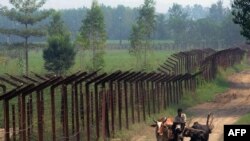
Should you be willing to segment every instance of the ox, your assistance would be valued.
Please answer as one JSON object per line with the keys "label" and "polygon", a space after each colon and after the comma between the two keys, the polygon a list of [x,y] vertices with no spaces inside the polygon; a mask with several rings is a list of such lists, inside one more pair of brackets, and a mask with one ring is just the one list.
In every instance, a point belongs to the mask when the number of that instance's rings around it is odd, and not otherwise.
{"label": "ox", "polygon": [[191,140],[189,141],[208,141],[209,139],[209,135],[212,131],[213,127],[212,123],[213,119],[209,121],[210,117],[211,119],[211,114],[209,114],[207,118],[207,124],[205,125],[203,125],[197,122],[194,122],[193,126],[190,128],[185,128],[184,132],[184,136],[187,136],[191,138]]}
{"label": "ox", "polygon": [[165,118],[162,118],[156,121],[157,120],[154,120],[154,124],[151,125],[151,127],[153,127],[157,130],[155,130],[157,141],[172,141],[173,139],[172,129],[171,128],[173,124],[173,120],[172,118],[168,118],[164,117]]}

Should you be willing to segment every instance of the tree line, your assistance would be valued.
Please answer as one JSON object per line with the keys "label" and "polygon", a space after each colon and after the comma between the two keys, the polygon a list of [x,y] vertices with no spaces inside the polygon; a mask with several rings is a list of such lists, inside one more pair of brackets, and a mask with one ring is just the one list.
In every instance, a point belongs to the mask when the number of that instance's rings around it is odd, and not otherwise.
{"label": "tree line", "polygon": [[[193,43],[198,42],[206,44],[225,44],[227,45],[234,44],[244,41],[239,33],[240,29],[239,26],[235,25],[232,20],[231,8],[226,8],[222,6],[222,1],[218,1],[217,3],[213,4],[209,7],[204,7],[200,5],[186,6],[184,7],[178,4],[174,4],[168,9],[166,9],[166,13],[156,13],[156,28],[153,34],[153,39],[158,40],[173,40],[178,42]],[[105,28],[107,32],[107,40],[128,40],[130,35],[133,24],[136,19],[139,15],[139,8],[133,8],[127,7],[120,5],[114,8],[109,6],[100,5],[104,18]],[[81,26],[81,21],[85,18],[88,9],[85,7],[77,9],[70,9],[60,10],[61,15],[63,20],[68,28],[71,34],[72,39],[75,39],[79,33],[79,30]],[[9,28],[18,27],[23,26],[18,23],[12,22],[7,18],[0,15],[0,27]],[[0,35],[0,42],[10,42],[21,41],[21,39],[16,36],[9,36],[11,37]],[[43,38],[31,38],[31,41],[37,42],[41,42],[46,40]],[[49,19],[44,20],[36,26],[43,25],[49,23]],[[180,31],[181,33],[178,34],[174,33]]]}

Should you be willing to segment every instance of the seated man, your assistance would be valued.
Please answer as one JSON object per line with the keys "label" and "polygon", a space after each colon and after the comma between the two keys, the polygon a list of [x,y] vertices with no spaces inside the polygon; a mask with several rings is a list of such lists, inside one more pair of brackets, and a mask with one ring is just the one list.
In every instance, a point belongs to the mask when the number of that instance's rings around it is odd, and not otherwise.
{"label": "seated man", "polygon": [[187,120],[186,115],[187,114],[183,113],[182,109],[178,108],[180,109],[177,110],[178,114],[175,118],[174,121],[173,129],[172,129],[174,133],[175,139],[180,138],[182,139],[180,140],[183,140],[182,133],[183,129],[184,130],[186,123],[186,118]]}
{"label": "seated man", "polygon": [[187,118],[185,112],[184,114],[182,110],[180,107],[177,111],[178,113],[179,114],[175,117],[174,122],[179,123],[183,123],[185,125]]}

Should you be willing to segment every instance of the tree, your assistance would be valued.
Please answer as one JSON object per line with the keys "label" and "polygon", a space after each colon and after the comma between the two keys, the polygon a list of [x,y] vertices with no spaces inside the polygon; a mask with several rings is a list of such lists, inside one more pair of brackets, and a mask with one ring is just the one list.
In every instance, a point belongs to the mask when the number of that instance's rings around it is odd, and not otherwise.
{"label": "tree", "polygon": [[188,18],[193,19],[191,20],[196,20],[207,17],[208,13],[208,10],[204,7],[203,6],[198,4],[195,4],[192,6],[187,5],[184,9],[184,12],[185,10],[188,14]]}
{"label": "tree", "polygon": [[136,24],[135,23],[132,27],[132,31],[130,37],[130,42],[131,46],[130,53],[134,56],[136,57],[136,66],[140,68],[141,68],[141,64],[143,63],[141,63],[143,52],[143,47],[142,49],[143,42],[142,44],[143,40],[142,42],[143,39],[141,34],[143,33],[140,31],[140,27]]}
{"label": "tree", "polygon": [[178,45],[184,42],[186,37],[187,24],[187,20],[188,14],[183,10],[182,6],[178,4],[174,4],[168,11],[169,12],[168,27],[173,39],[177,45]]}
{"label": "tree", "polygon": [[[126,7],[122,5],[118,5],[117,7],[113,7],[102,5],[100,5],[102,12],[104,16],[105,29],[106,29],[108,39],[111,40],[118,40],[122,38],[122,40],[127,40],[130,35],[131,31],[131,28],[138,15],[138,8],[134,8]],[[85,7],[81,8],[75,9],[67,9],[59,10],[61,14],[61,16],[65,23],[71,33],[71,37],[72,39],[76,39],[79,33],[79,30],[82,25],[82,20],[85,19],[86,14],[88,9]],[[15,23],[10,21],[6,18],[0,15],[0,27],[5,28],[23,28],[21,24]],[[4,36],[0,33],[0,42],[6,42],[10,41],[10,43],[14,43],[23,41],[18,37],[14,36]],[[29,42],[46,42],[46,38],[31,38],[30,37]],[[49,18],[47,18],[37,25],[44,25],[45,23],[49,23]]]}
{"label": "tree", "polygon": [[221,36],[223,39],[226,45],[230,45],[230,46],[234,44],[240,44],[244,42],[244,37],[240,35],[240,26],[236,24],[234,24],[233,19],[232,21],[233,17],[233,16],[230,11],[227,15],[223,20],[221,24],[222,36]]}
{"label": "tree", "polygon": [[43,57],[45,61],[44,67],[45,65],[46,70],[51,71],[57,74],[58,75],[62,75],[67,70],[74,64],[74,60],[75,54],[73,46],[70,40],[70,35],[65,26],[61,18],[60,13],[55,13],[48,29],[48,37],[49,35],[48,42],[48,48],[44,50]]}
{"label": "tree", "polygon": [[93,71],[103,67],[104,65],[104,61],[103,57],[106,40],[107,39],[106,34],[104,21],[104,17],[101,9],[96,0],[94,0],[92,3],[91,9],[87,12],[86,18],[82,21],[82,25],[80,29],[80,33],[82,41],[84,45],[84,47],[92,50],[92,58],[90,62],[91,62],[91,66],[89,66],[89,70]]}
{"label": "tree", "polygon": [[165,19],[165,15],[163,14],[159,14],[157,15],[156,26],[156,39],[162,40],[166,40],[167,37],[166,32],[167,23]]}
{"label": "tree", "polygon": [[210,18],[204,18],[197,20],[194,24],[194,29],[193,29],[190,31],[194,33],[193,34],[189,33],[187,34],[195,41],[200,41],[203,45],[201,46],[206,47],[208,47],[208,45],[211,45],[212,48],[215,47],[216,44],[217,46],[218,40],[222,39],[220,37],[221,29],[220,31],[220,26],[216,23],[211,21]]}
{"label": "tree", "polygon": [[[144,68],[144,69],[148,67],[148,57],[147,59],[149,48],[150,50],[150,40],[155,29],[156,24],[155,17],[156,19],[155,10],[155,4],[154,0],[145,0],[143,5],[140,7],[139,12],[139,16],[138,16],[136,24],[132,27],[132,31],[130,37],[131,48],[130,52],[137,57],[137,65],[142,64]],[[143,63],[140,63],[142,57],[143,55]]]}
{"label": "tree", "polygon": [[51,10],[47,11],[39,11],[38,13],[38,9],[42,7],[45,4],[46,0],[10,0],[10,4],[15,8],[9,9],[6,7],[2,7],[0,10],[0,14],[9,18],[9,20],[19,23],[25,26],[23,27],[25,28],[12,29],[8,29],[0,28],[0,33],[8,35],[15,35],[20,37],[24,39],[24,44],[25,68],[25,72],[27,76],[29,71],[29,67],[28,46],[29,38],[33,36],[38,37],[44,36],[46,33],[39,28],[31,28],[32,26],[45,19],[51,14]]}
{"label": "tree", "polygon": [[241,34],[245,37],[246,37],[249,42],[250,38],[250,1],[248,0],[234,0],[234,1],[232,5],[232,11],[233,19],[234,23],[239,24],[241,28]]}
{"label": "tree", "polygon": [[209,16],[212,20],[216,22],[220,22],[224,19],[225,15],[225,9],[223,7],[223,2],[220,0],[215,4],[212,4],[212,5],[209,10]]}

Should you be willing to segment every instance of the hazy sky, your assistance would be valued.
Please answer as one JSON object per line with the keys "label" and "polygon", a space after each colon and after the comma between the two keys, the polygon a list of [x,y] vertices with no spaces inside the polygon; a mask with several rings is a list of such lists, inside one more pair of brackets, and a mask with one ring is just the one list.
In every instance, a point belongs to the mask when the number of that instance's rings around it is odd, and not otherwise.
{"label": "hazy sky", "polygon": [[[174,3],[182,4],[183,5],[187,5],[200,4],[204,6],[209,6],[213,3],[217,2],[219,0],[155,0],[156,2],[156,11],[158,12],[165,13],[170,6]],[[65,9],[68,8],[77,8],[85,6],[90,7],[92,0],[47,0],[46,5],[45,3],[44,8]],[[137,7],[141,5],[141,3],[142,5],[144,0],[98,0],[98,2],[104,4],[104,5],[108,5],[114,7],[120,4],[131,7]],[[8,1],[10,0],[0,0],[0,4],[6,6],[8,5]],[[230,1],[232,0],[223,0],[224,4],[224,6],[230,6]]]}

